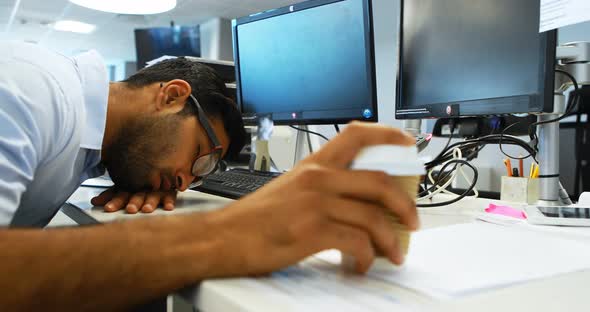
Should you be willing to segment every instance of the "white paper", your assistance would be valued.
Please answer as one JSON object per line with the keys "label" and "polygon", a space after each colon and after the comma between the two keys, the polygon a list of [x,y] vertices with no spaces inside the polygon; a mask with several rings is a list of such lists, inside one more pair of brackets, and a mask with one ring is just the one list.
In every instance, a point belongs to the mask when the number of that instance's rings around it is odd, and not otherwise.
{"label": "white paper", "polygon": [[[319,262],[321,264],[300,264],[275,273],[268,277],[242,279],[242,286],[265,294],[265,301],[269,303],[276,302],[281,304],[281,311],[397,311],[411,311],[415,309],[401,303],[390,291],[382,289],[376,284],[361,276],[344,276],[338,266]],[[272,311],[277,311],[275,306]]]}
{"label": "white paper", "polygon": [[[476,222],[426,230],[413,234],[409,253],[403,267],[397,268],[382,260],[376,262],[368,273],[369,277],[379,279],[418,291],[437,298],[450,298],[467,295],[528,281],[552,277],[561,274],[590,269],[590,241],[577,241],[535,231],[480,222]],[[335,264],[339,263],[333,255],[322,259]]]}
{"label": "white paper", "polygon": [[540,25],[540,32],[544,32],[550,30],[590,20],[590,0],[541,0]]}

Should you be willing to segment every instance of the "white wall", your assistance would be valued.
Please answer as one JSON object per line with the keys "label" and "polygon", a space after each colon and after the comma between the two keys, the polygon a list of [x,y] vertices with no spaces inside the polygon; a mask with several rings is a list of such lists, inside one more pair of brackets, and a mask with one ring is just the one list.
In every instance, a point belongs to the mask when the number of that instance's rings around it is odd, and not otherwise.
{"label": "white wall", "polygon": [[107,59],[106,58],[105,63],[107,67],[112,66],[116,67],[115,68],[115,77],[114,81],[120,81],[124,79],[125,79],[125,60],[117,59]]}
{"label": "white wall", "polygon": [[230,20],[217,17],[200,24],[201,48],[201,56],[208,59],[233,61],[232,39],[231,22]]}
{"label": "white wall", "polygon": [[401,122],[395,119],[395,102],[398,49],[399,0],[373,0],[373,9],[374,31],[376,66],[378,102],[379,123],[399,127],[403,126]]}

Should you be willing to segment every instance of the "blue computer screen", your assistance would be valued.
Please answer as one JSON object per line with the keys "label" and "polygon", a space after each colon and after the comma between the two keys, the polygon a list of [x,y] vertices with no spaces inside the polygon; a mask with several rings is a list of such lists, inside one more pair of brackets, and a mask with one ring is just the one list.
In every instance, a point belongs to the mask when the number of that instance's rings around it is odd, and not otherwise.
{"label": "blue computer screen", "polygon": [[258,115],[271,114],[275,122],[303,120],[310,121],[341,119],[368,119],[375,118],[376,110],[376,100],[374,96],[373,60],[370,33],[370,22],[366,0],[346,0],[279,15],[243,24],[237,26],[237,53],[242,110],[244,114]]}

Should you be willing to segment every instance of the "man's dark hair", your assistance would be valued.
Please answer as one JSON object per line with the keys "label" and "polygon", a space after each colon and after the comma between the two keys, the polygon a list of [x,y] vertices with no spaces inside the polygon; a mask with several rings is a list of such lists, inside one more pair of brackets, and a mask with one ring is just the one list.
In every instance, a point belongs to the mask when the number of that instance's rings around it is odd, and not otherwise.
{"label": "man's dark hair", "polygon": [[[177,58],[163,61],[143,69],[123,81],[131,88],[137,88],[146,86],[154,83],[170,81],[176,79],[181,79],[186,81],[191,85],[192,93],[210,119],[217,119],[222,122],[230,140],[230,143],[225,158],[230,159],[236,158],[246,142],[246,134],[240,111],[238,109],[236,103],[232,100],[224,82],[215,70],[203,64],[181,57]],[[197,111],[194,105],[187,103],[179,114],[183,116],[197,116]]]}

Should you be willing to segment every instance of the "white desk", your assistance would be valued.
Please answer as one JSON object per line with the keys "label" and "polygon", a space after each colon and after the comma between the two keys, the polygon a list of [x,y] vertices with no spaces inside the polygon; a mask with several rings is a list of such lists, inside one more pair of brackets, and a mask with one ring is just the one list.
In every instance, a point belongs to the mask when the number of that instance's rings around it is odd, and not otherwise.
{"label": "white desk", "polygon": [[101,188],[89,187],[80,187],[68,200],[68,202],[82,209],[89,216],[101,223],[131,219],[144,217],[181,214],[188,213],[201,212],[220,208],[232,202],[232,200],[220,197],[193,191],[188,191],[179,193],[177,198],[176,207],[173,211],[166,211],[162,209],[157,209],[153,212],[148,214],[140,212],[136,214],[128,214],[123,210],[111,213],[104,212],[102,207],[93,207],[90,203],[90,199],[105,190]]}
{"label": "white desk", "polygon": [[[388,290],[400,303],[417,311],[432,310],[441,311],[590,311],[590,301],[587,296],[590,286],[590,270],[581,273],[569,274],[544,280],[536,281],[478,294],[454,300],[438,300],[404,288],[382,282],[363,280],[363,277],[342,277],[341,281],[343,285],[363,285]],[[268,291],[262,291],[257,287],[265,285],[255,278],[236,278],[202,281],[201,286],[187,292],[187,296],[197,308],[205,312],[230,311],[305,311],[294,308],[298,302],[297,295],[271,296]],[[471,222],[492,201],[484,199],[466,199],[447,207],[420,209],[420,216],[423,229],[461,223]],[[230,202],[230,200],[195,192],[181,193],[175,212],[157,211],[153,215],[185,213],[219,208]],[[112,220],[141,217],[142,214],[130,215],[120,212],[107,214],[97,207],[86,212],[100,222],[108,222]],[[88,199],[101,190],[82,188],[72,197],[71,202],[82,208],[89,208]],[[323,265],[320,260],[310,257],[299,265],[315,267]],[[513,208],[520,206],[512,203]],[[325,306],[317,309],[325,310]],[[391,310],[396,310],[394,305]]]}

